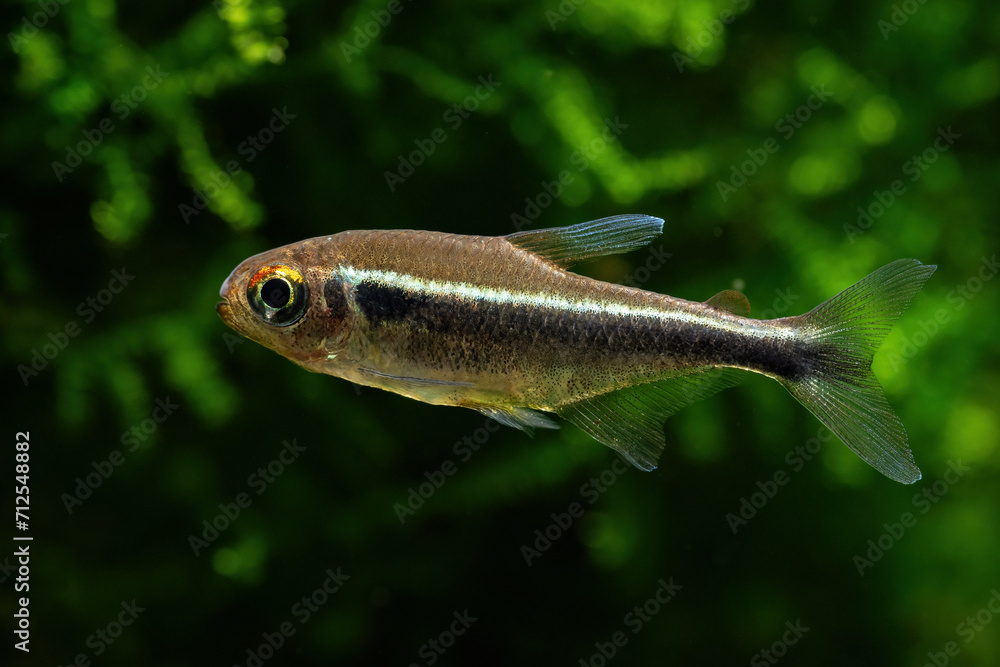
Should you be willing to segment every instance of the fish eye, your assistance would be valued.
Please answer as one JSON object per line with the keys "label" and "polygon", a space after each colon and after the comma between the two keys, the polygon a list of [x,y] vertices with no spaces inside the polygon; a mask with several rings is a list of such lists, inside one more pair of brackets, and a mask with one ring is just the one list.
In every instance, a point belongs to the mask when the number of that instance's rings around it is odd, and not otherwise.
{"label": "fish eye", "polygon": [[299,320],[304,314],[308,304],[308,290],[305,280],[299,271],[287,265],[268,265],[258,270],[250,279],[247,289],[247,298],[252,310],[267,323],[279,326],[288,326]]}
{"label": "fish eye", "polygon": [[291,298],[291,288],[287,281],[283,278],[272,278],[262,285],[261,290],[261,298],[268,307],[278,309],[285,307]]}

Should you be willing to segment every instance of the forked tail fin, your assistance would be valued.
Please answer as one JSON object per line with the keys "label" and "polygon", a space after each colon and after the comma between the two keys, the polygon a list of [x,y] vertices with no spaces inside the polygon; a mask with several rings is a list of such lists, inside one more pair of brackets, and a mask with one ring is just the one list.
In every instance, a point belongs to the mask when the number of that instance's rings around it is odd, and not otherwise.
{"label": "forked tail fin", "polygon": [[870,369],[874,355],[893,324],[937,267],[912,259],[901,259],[884,266],[801,317],[802,332],[811,349],[811,369],[797,380],[784,382],[788,391],[861,458],[890,478],[908,484],[920,480],[921,474],[908,447],[905,428],[886,400],[881,386]]}

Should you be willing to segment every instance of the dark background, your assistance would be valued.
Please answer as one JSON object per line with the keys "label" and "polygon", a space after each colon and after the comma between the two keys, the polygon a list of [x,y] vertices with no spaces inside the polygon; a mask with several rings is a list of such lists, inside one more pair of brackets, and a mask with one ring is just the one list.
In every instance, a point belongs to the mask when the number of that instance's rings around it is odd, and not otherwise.
{"label": "dark background", "polygon": [[[996,279],[1000,9],[995,3],[733,2],[401,2],[336,3],[243,0],[237,3],[56,1],[5,4],[0,218],[4,399],[3,511],[12,513],[15,432],[30,430],[30,529],[22,534],[6,518],[2,535],[31,534],[31,655],[14,650],[14,541],[0,548],[3,664],[69,665],[81,653],[95,665],[242,665],[284,623],[296,631],[263,664],[331,665],[696,664],[771,664],[761,650],[788,664],[923,665],[931,655],[955,665],[990,665],[1000,660],[1000,608]],[[614,473],[615,455],[572,427],[528,437],[508,427],[490,432],[478,412],[423,404],[309,372],[228,330],[214,314],[219,286],[238,261],[272,247],[346,229],[409,228],[492,235],[579,222],[629,211],[664,217],[664,236],[646,249],[581,266],[590,275],[700,301],[727,287],[745,290],[758,318],[802,313],[889,261],[911,256],[940,267],[886,340],[873,366],[905,425],[924,480],[906,487],[877,474],[834,438],[798,470],[785,456],[826,436],[818,422],[777,384],[760,376],[681,412],[667,423],[668,446],[658,471]],[[252,502],[196,556],[189,540],[243,492]],[[451,460],[457,469],[402,523],[396,507]],[[286,440],[306,449],[263,488],[252,474],[277,458]],[[305,620],[299,603],[339,570],[350,578]],[[671,580],[682,587],[641,624],[627,615]],[[547,529],[557,538],[527,564],[524,552]],[[574,502],[586,511],[565,530],[552,525]],[[744,499],[765,504],[744,524],[732,524]],[[465,437],[486,441],[466,461],[452,448]],[[123,629],[113,624],[132,600],[144,610]],[[460,637],[446,634],[465,611],[476,619]],[[416,166],[402,183],[386,183],[403,159]],[[107,291],[115,270],[133,276],[119,293]],[[276,111],[287,116],[281,133],[263,135]],[[562,174],[568,183],[554,199],[545,189]],[[178,406],[157,424],[157,400]],[[783,470],[787,484],[766,484]]]}

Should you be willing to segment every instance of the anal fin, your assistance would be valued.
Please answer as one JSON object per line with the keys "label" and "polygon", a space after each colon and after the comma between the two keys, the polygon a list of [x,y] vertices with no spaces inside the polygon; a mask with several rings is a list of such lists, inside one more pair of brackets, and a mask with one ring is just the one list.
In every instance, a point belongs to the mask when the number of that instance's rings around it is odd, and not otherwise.
{"label": "anal fin", "polygon": [[600,442],[616,450],[637,468],[647,471],[654,470],[666,443],[663,428],[666,419],[682,408],[726,388],[736,385],[742,378],[742,373],[735,369],[718,368],[680,375],[614,391],[563,406],[556,413],[573,423]]}

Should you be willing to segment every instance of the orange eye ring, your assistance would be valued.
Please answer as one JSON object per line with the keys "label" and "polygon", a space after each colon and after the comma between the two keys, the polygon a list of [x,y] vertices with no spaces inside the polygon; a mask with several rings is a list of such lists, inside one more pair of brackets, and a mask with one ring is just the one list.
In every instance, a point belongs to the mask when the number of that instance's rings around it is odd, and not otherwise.
{"label": "orange eye ring", "polygon": [[288,326],[298,321],[304,314],[308,305],[308,288],[305,280],[300,271],[288,265],[275,264],[262,267],[249,279],[247,290],[247,300],[255,314],[267,323],[277,326]]}

